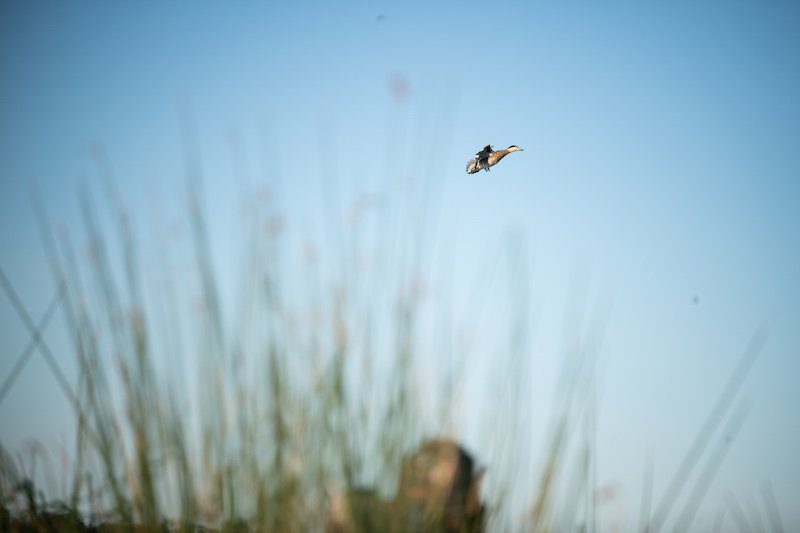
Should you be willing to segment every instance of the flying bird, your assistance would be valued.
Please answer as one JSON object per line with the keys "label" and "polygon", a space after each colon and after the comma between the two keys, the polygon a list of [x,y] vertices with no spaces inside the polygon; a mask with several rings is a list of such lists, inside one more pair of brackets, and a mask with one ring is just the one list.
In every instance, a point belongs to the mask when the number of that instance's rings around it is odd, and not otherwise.
{"label": "flying bird", "polygon": [[491,145],[486,145],[483,149],[476,153],[475,158],[467,162],[466,171],[469,174],[477,173],[481,170],[489,171],[491,167],[495,165],[504,157],[510,153],[516,151],[522,151],[522,149],[515,145],[511,145],[507,149],[494,151]]}

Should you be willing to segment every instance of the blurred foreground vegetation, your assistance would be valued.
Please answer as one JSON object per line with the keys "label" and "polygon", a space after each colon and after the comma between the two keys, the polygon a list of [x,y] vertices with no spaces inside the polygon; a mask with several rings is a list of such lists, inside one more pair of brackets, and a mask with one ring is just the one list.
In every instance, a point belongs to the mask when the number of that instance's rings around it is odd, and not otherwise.
{"label": "blurred foreground vegetation", "polygon": [[[166,259],[159,264],[163,271],[148,273],[130,214],[101,153],[98,158],[104,189],[100,203],[82,193],[83,235],[89,244],[90,260],[81,261],[66,232],[56,233],[40,200],[34,203],[79,372],[75,387],[64,386],[77,426],[68,493],[49,499],[32,481],[31,465],[3,450],[0,459],[0,530],[85,530],[434,531],[525,530],[529,531],[599,530],[594,443],[597,348],[604,329],[604,311],[600,311],[587,329],[570,334],[552,417],[534,476],[525,475],[520,453],[531,454],[521,430],[525,425],[524,383],[528,325],[524,246],[516,240],[507,248],[511,311],[503,341],[490,356],[506,367],[505,396],[494,399],[491,429],[499,435],[495,449],[468,452],[459,446],[455,410],[467,359],[455,353],[445,375],[421,381],[420,363],[443,354],[426,339],[421,323],[424,225],[376,218],[374,236],[394,252],[367,276],[359,268],[359,240],[336,237],[346,229],[337,216],[330,216],[330,240],[298,259],[287,252],[281,236],[282,217],[275,202],[245,208],[245,253],[236,306],[226,306],[210,243],[199,167],[190,160],[187,171],[188,217],[193,254],[190,301]],[[641,530],[657,531],[670,521],[687,530],[731,439],[700,463],[722,422],[728,418],[725,435],[735,435],[744,417],[727,413],[764,340],[759,333],[744,355],[664,495],[651,510],[647,487],[643,495]],[[108,207],[108,213],[97,215],[95,205]],[[676,502],[684,494],[690,495],[682,507]],[[691,487],[690,474],[700,471]]]}

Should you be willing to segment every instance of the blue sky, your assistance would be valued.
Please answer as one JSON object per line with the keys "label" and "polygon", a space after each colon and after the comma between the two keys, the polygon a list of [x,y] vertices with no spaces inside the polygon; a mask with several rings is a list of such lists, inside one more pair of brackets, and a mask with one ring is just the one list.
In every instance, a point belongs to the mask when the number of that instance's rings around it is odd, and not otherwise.
{"label": "blue sky", "polygon": [[[78,233],[77,184],[98,185],[89,147],[102,140],[127,199],[143,229],[179,210],[183,184],[180,106],[188,101],[197,124],[211,212],[212,237],[222,279],[232,277],[239,247],[233,221],[237,208],[237,171],[257,182],[263,160],[280,179],[288,223],[298,240],[315,233],[326,180],[335,177],[344,198],[376,190],[386,172],[423,181],[435,197],[430,256],[455,266],[450,281],[456,307],[482,278],[488,260],[511,229],[523,234],[530,254],[535,361],[544,382],[533,395],[548,403],[548,377],[555,374],[554,349],[574,270],[584,269],[590,291],[610,290],[614,302],[603,351],[605,360],[598,432],[601,481],[622,488],[613,515],[635,520],[646,453],[654,455],[656,495],[686,449],[755,329],[766,320],[772,324],[769,340],[742,392],[753,408],[708,497],[706,517],[714,515],[727,489],[754,499],[763,480],[772,480],[786,522],[799,525],[800,472],[798,418],[800,367],[800,110],[800,6],[788,3],[549,4],[422,3],[150,4],[84,2],[79,4],[6,2],[0,9],[0,263],[36,317],[42,313],[53,291],[28,199],[31,180],[38,182],[53,218]],[[69,434],[69,412],[40,356],[36,354],[0,410],[2,441],[13,448],[33,437],[54,445]],[[0,298],[0,376],[4,376],[28,338],[6,298]],[[464,175],[465,160],[485,144],[523,146],[489,174]],[[389,86],[398,78],[409,84],[408,100],[396,103]],[[50,342],[69,358],[68,346],[57,323]],[[239,168],[231,161],[230,138],[243,138]]]}

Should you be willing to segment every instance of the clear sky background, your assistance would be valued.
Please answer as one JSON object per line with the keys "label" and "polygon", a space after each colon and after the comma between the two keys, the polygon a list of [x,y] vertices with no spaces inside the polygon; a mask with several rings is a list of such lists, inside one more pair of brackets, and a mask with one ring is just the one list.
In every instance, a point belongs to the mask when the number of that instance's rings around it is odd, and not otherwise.
{"label": "clear sky background", "polygon": [[[615,487],[612,518],[625,529],[636,522],[645,457],[654,457],[656,498],[688,446],[754,331],[766,320],[772,325],[767,343],[742,391],[752,410],[708,496],[702,515],[707,526],[729,490],[745,501],[758,499],[762,481],[771,479],[786,526],[800,528],[800,416],[800,45],[800,5],[788,2],[548,3],[239,3],[54,3],[5,2],[0,8],[0,263],[35,317],[41,316],[54,290],[30,208],[29,185],[35,180],[54,219],[78,233],[77,184],[99,184],[89,147],[103,141],[121,187],[145,233],[182,206],[181,104],[189,102],[196,122],[205,171],[213,246],[223,284],[236,273],[238,173],[257,183],[266,162],[270,175],[279,176],[289,231],[300,240],[314,233],[315,218],[327,201],[323,180],[336,178],[344,199],[377,190],[386,173],[424,181],[433,193],[431,255],[449,266],[456,315],[463,295],[491,281],[480,277],[510,229],[523,235],[530,255],[536,380],[530,386],[547,411],[561,322],[575,269],[585,273],[589,294],[609,289],[613,300],[603,351],[604,366],[598,425],[599,483]],[[56,449],[67,441],[73,419],[42,358],[36,354],[0,408],[2,443],[15,450],[34,438]],[[5,295],[0,298],[0,377],[4,377],[28,339]],[[490,173],[465,175],[465,162],[486,143],[522,146]],[[71,353],[59,318],[48,338],[69,370]],[[398,102],[398,79],[409,92]],[[480,454],[480,437],[466,438]]]}

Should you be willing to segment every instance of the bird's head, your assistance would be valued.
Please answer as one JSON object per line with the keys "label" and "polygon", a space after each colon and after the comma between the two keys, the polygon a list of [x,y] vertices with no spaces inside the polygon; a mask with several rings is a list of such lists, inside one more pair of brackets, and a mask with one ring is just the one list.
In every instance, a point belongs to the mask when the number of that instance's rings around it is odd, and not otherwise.
{"label": "bird's head", "polygon": [[519,151],[523,151],[523,149],[515,145],[512,145],[508,147],[508,151],[510,152]]}

